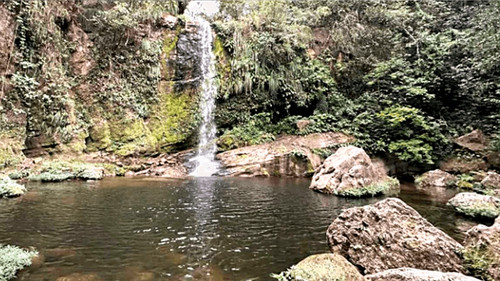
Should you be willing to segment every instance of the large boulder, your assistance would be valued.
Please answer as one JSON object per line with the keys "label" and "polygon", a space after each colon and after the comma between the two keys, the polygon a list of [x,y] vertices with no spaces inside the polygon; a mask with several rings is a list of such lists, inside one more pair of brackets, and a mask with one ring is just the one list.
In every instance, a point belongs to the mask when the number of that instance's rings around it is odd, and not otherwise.
{"label": "large boulder", "polygon": [[374,281],[478,281],[480,280],[472,277],[466,276],[462,274],[454,272],[450,272],[444,273],[445,272],[432,271],[409,268],[400,268],[396,269],[391,269],[378,273],[370,275],[365,276],[367,280]]}
{"label": "large boulder", "polygon": [[483,134],[481,130],[475,130],[470,133],[460,137],[455,140],[455,143],[464,148],[466,148],[472,151],[481,151],[485,150],[488,146],[488,142]]}
{"label": "large boulder", "polygon": [[343,196],[357,197],[369,195],[372,196],[385,193],[395,187],[399,186],[398,182],[388,177],[386,170],[383,164],[375,165],[363,149],[352,146],[339,148],[336,153],[325,160],[313,177],[310,188],[316,191],[328,194],[333,194]]}
{"label": "large boulder", "polygon": [[304,177],[311,176],[314,172],[321,164],[321,157],[315,154],[314,151],[324,149],[341,144],[352,142],[353,138],[341,133],[329,132],[331,133],[321,133],[304,136],[284,136],[272,142],[263,144],[244,147],[231,150],[218,154],[217,156],[225,170],[225,176],[242,177],[276,176],[299,177]]}
{"label": "large boulder", "polygon": [[455,196],[448,201],[448,204],[456,209],[456,211],[465,215],[473,217],[484,218],[497,218],[500,214],[500,199],[492,196],[486,195],[477,194],[477,193],[466,192],[464,193],[460,193]]}
{"label": "large boulder", "polygon": [[465,242],[465,247],[463,251],[464,261],[465,267],[473,274],[478,277],[482,278],[482,280],[500,280],[500,218],[497,218],[494,224],[490,227],[483,225],[478,225],[467,232]]}
{"label": "large boulder", "polygon": [[497,218],[494,224],[490,227],[483,225],[479,225],[467,231],[465,242],[465,247],[462,252],[464,259],[464,264],[468,271],[483,280],[500,280],[500,218]]}
{"label": "large boulder", "polygon": [[366,280],[359,272],[355,266],[350,263],[343,257],[337,254],[319,254],[317,255],[309,256],[290,269],[278,275],[273,276],[277,279],[282,280],[302,280],[315,281],[338,280],[360,281],[364,281]]}
{"label": "large boulder", "polygon": [[389,198],[372,205],[347,209],[330,225],[327,231],[327,240],[331,251],[342,255],[353,264],[362,270],[364,274],[372,274],[389,269],[407,267],[446,272],[464,272],[459,254],[462,246],[442,231],[435,227],[425,219],[416,211],[399,199]]}
{"label": "large boulder", "polygon": [[458,179],[456,177],[448,173],[438,169],[436,170],[430,171],[425,173],[416,180],[417,185],[420,187],[426,187],[431,186],[444,187],[448,186],[449,183],[452,182],[456,181]]}

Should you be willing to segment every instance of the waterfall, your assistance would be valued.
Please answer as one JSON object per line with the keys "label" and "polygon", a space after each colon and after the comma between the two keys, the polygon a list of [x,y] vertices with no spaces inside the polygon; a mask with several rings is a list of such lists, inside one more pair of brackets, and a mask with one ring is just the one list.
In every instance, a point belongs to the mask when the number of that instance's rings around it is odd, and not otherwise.
{"label": "waterfall", "polygon": [[217,95],[217,86],[215,82],[216,71],[215,64],[215,56],[213,52],[213,39],[212,30],[210,24],[203,16],[213,16],[217,11],[218,5],[217,1],[191,1],[187,7],[185,14],[192,20],[198,23],[198,32],[201,39],[201,60],[200,62],[202,77],[200,108],[202,118],[202,122],[199,131],[199,142],[196,156],[189,161],[195,163],[195,168],[190,175],[197,177],[206,177],[211,176],[217,172],[219,168],[219,164],[215,160],[215,155],[217,150],[216,141],[216,127],[214,117],[215,103],[215,99]]}

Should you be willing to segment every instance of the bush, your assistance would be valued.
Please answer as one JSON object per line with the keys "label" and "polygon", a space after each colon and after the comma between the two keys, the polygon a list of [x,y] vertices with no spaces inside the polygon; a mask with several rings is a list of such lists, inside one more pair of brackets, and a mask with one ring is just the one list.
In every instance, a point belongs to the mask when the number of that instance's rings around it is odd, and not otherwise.
{"label": "bush", "polygon": [[8,177],[2,177],[4,178],[0,178],[0,198],[5,197],[15,197],[23,195],[26,191],[26,189],[23,185],[19,184],[13,180]]}
{"label": "bush", "polygon": [[0,244],[0,280],[10,280],[14,278],[17,272],[25,267],[30,266],[32,262],[32,258],[38,255],[38,252],[34,251],[25,250],[15,246],[9,246],[11,245],[4,246]]}
{"label": "bush", "polygon": [[392,153],[397,156],[400,160],[417,164],[432,164],[443,156],[450,149],[450,142],[441,132],[441,124],[429,117],[425,117],[419,109],[398,105],[394,105],[375,113],[369,111],[359,114],[354,121],[352,129],[357,140],[357,144],[372,153],[381,152],[387,152]]}

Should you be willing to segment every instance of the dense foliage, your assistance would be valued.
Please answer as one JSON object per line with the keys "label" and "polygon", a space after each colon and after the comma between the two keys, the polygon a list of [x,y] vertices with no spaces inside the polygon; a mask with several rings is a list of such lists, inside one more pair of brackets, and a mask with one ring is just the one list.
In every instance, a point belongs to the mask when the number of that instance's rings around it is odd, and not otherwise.
{"label": "dense foliage", "polygon": [[25,267],[30,266],[32,262],[32,258],[38,255],[38,252],[25,250],[15,246],[6,245],[6,246],[0,244],[0,280],[12,280],[17,272]]}
{"label": "dense foliage", "polygon": [[[230,79],[225,79],[220,94],[217,120],[225,138],[230,137],[232,146],[263,142],[282,133],[300,134],[327,131],[345,131],[356,135],[359,144],[373,152],[386,152],[394,154],[401,160],[429,165],[450,151],[448,138],[466,132],[472,128],[479,128],[491,134],[497,132],[500,119],[499,29],[497,17],[500,7],[500,1],[443,1],[439,0],[407,1],[378,0],[252,1],[224,0],[220,20],[215,23],[215,27],[229,55]],[[299,131],[294,125],[294,121],[311,120],[309,128]],[[267,119],[258,122],[264,112]],[[273,125],[263,125],[268,119]]]}

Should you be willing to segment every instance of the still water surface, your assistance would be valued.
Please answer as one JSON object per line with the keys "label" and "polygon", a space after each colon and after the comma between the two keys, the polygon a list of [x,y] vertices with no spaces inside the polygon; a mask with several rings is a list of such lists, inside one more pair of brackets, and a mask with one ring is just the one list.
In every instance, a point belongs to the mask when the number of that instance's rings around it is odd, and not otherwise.
{"label": "still water surface", "polygon": [[[30,192],[22,198],[0,201],[0,243],[34,247],[45,255],[45,263],[41,267],[21,274],[19,280],[51,280],[77,273],[105,280],[268,280],[269,274],[283,270],[311,254],[328,252],[325,234],[327,227],[343,209],[372,203],[384,198],[353,200],[324,195],[308,190],[309,180],[283,179],[200,178],[188,180],[131,179],[111,178],[98,182],[70,182],[54,184],[28,183]],[[404,184],[399,197],[416,209],[432,223],[457,239],[462,239],[462,228],[471,224],[458,216],[444,203],[455,194],[448,190],[426,193]]]}

